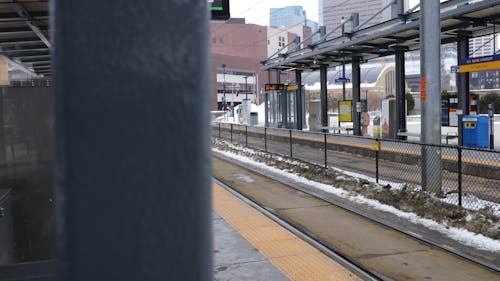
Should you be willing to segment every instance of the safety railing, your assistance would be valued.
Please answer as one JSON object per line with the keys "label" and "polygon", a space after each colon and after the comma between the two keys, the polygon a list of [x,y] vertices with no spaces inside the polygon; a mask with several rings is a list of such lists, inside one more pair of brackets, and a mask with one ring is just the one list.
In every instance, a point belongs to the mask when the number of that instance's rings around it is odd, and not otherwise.
{"label": "safety railing", "polygon": [[263,127],[221,123],[212,123],[212,136],[224,140],[250,148],[288,157],[329,168],[336,168],[370,177],[376,182],[385,185],[397,185],[408,184],[417,187],[422,185],[423,151],[433,151],[437,153],[427,153],[428,160],[424,163],[435,164],[442,169],[433,172],[441,173],[441,190],[437,195],[443,197],[449,203],[476,210],[492,208],[500,203],[500,151],[467,148],[454,145],[431,145],[405,141],[371,138],[340,134],[311,132],[277,128],[267,128]]}

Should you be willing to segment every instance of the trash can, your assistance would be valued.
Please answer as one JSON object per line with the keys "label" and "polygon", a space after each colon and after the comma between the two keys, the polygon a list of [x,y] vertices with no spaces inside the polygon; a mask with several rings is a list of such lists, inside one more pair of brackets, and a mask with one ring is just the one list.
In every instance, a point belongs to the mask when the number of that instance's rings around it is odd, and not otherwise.
{"label": "trash can", "polygon": [[256,112],[251,112],[250,115],[250,122],[249,120],[250,125],[258,125],[258,113]]}
{"label": "trash can", "polygon": [[489,117],[485,115],[465,115],[462,120],[463,124],[463,146],[471,148],[489,148]]}

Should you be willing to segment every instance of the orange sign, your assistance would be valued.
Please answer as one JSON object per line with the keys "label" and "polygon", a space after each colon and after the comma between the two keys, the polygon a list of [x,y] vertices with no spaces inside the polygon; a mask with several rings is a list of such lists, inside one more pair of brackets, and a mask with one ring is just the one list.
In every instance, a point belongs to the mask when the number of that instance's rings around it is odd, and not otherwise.
{"label": "orange sign", "polygon": [[266,91],[270,91],[283,90],[284,89],[284,85],[282,84],[265,84],[265,89]]}
{"label": "orange sign", "polygon": [[421,77],[420,82],[421,101],[422,102],[426,102],[426,79],[425,77]]}

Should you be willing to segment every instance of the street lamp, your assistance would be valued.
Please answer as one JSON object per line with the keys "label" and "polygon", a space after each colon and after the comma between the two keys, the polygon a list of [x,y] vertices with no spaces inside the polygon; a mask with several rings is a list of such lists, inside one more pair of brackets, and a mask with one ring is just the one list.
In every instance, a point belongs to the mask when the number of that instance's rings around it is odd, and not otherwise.
{"label": "street lamp", "polygon": [[226,97],[225,80],[226,69],[226,65],[224,64],[222,64],[223,72],[223,99],[222,101],[223,109],[225,112],[227,108]]}
{"label": "street lamp", "polygon": [[248,99],[248,89],[247,78],[250,76],[246,75],[242,77],[245,79],[245,98]]}

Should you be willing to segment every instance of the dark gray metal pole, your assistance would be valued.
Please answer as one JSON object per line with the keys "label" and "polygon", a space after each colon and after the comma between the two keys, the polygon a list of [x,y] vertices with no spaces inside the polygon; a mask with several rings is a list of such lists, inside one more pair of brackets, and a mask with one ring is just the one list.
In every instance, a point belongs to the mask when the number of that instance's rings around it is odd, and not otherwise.
{"label": "dark gray metal pole", "polygon": [[[440,65],[440,28],[435,28],[440,26],[440,5],[439,1],[430,1],[420,0],[421,13],[420,33],[422,56],[421,54],[422,84],[424,89],[421,89],[421,101],[422,105],[421,122],[421,142],[426,144],[441,145],[441,87],[440,82],[441,76]],[[438,194],[441,193],[442,175],[441,176],[442,161],[440,148],[435,146],[424,146],[422,148],[422,189]]]}
{"label": "dark gray metal pole", "polygon": [[227,105],[226,94],[225,81],[226,69],[226,65],[224,64],[222,64],[223,72],[223,96],[222,109],[225,113],[227,110]]}
{"label": "dark gray metal pole", "polygon": [[[397,120],[396,118],[397,125],[398,130],[402,131],[406,131],[406,100],[405,95],[406,97],[405,88],[405,50],[402,48],[398,48],[395,53],[396,83],[396,112]],[[401,140],[406,140],[406,136],[399,136],[398,138]]]}
{"label": "dark gray metal pole", "polygon": [[[457,73],[457,79],[458,101],[458,107],[463,113],[458,115],[458,126],[459,138],[458,136],[459,145],[462,146],[463,144],[463,124],[462,120],[464,115],[469,115],[470,102],[469,79],[469,73],[468,72],[464,73]],[[458,34],[457,49],[457,66],[463,60],[469,57],[469,36],[467,32],[463,31]]]}
{"label": "dark gray metal pole", "polygon": [[353,117],[353,134],[359,136],[361,135],[361,124],[360,120],[361,114],[357,109],[357,103],[361,102],[360,83],[361,83],[360,74],[360,57],[352,57],[352,83],[353,113],[352,111]]}
{"label": "dark gray metal pole", "polygon": [[[267,91],[265,91],[265,103],[264,108],[265,106],[265,127],[268,127],[269,125],[269,92]],[[272,83],[271,82],[271,74],[270,70],[267,70],[268,78],[268,84]]]}
{"label": "dark gray metal pole", "polygon": [[[57,198],[60,259],[63,273],[61,280],[81,281],[96,280],[194,280],[212,280],[211,180],[209,142],[210,138],[209,113],[208,22],[207,1],[190,0],[180,1],[143,1],[138,9],[137,0],[77,0],[73,1],[55,0],[51,2],[54,49],[54,66],[56,114],[57,166]],[[181,18],[189,24],[178,24]]]}
{"label": "dark gray metal pole", "polygon": [[[346,99],[346,90],[345,81],[343,81],[342,84],[342,100],[345,101]],[[343,79],[347,78],[345,76],[345,63],[343,60],[342,65],[342,77]]]}
{"label": "dark gray metal pole", "polygon": [[245,82],[245,99],[248,99],[248,86],[247,82],[248,76],[246,76],[248,75],[244,76]]}
{"label": "dark gray metal pole", "polygon": [[327,131],[328,123],[328,108],[327,91],[328,93],[327,86],[327,65],[320,65],[320,89],[321,111],[321,116],[323,131]]}
{"label": "dark gray metal pole", "polygon": [[304,114],[302,110],[303,108],[303,102],[302,95],[303,97],[302,84],[302,71],[298,70],[295,70],[296,82],[298,89],[296,93],[296,122],[297,130],[302,130],[303,128],[303,124],[302,122],[303,118],[303,114]]}

